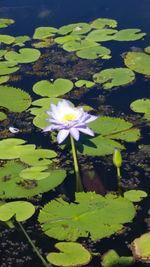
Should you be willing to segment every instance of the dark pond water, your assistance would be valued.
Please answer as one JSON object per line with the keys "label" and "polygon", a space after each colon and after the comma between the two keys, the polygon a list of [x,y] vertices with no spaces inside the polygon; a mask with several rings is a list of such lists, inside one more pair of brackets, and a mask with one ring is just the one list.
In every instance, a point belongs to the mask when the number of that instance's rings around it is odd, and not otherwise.
{"label": "dark pond water", "polygon": [[[39,26],[46,26],[59,27],[68,24],[78,22],[89,22],[100,17],[116,19],[120,29],[127,28],[138,28],[147,33],[147,37],[143,40],[132,42],[117,42],[119,43],[107,42],[112,51],[112,59],[106,62],[104,68],[124,66],[120,55],[132,48],[142,48],[149,45],[150,27],[150,0],[128,0],[124,1],[116,0],[21,0],[0,0],[0,18],[11,18],[15,20],[15,24],[1,31],[13,35],[27,35],[32,36],[35,28]],[[0,250],[0,267],[41,267],[42,265],[30,248],[22,234],[18,231],[8,230],[2,227]],[[113,107],[112,114],[124,118],[124,114],[128,116],[132,115],[131,111],[129,107],[130,103],[136,99],[150,96],[150,80],[146,79],[141,75],[136,74],[136,83],[129,86],[114,90],[110,93],[102,93],[107,106]],[[132,230],[122,237],[115,237],[108,240],[104,240],[95,244],[83,239],[83,242],[92,249],[103,253],[112,248],[116,250],[120,255],[132,255],[128,246],[134,238],[147,231],[148,227],[144,219],[148,217],[149,201],[149,197],[143,204],[138,214],[138,218],[132,223]],[[125,189],[139,188],[150,192],[150,180],[148,180],[149,171],[141,170],[138,166],[139,161],[148,166],[148,159],[149,155],[145,154],[141,156],[136,147],[142,142],[140,140],[137,144],[127,145],[127,150],[130,151],[130,156],[124,151],[124,164],[123,177],[129,176],[130,179],[123,181]],[[109,157],[105,159],[94,159],[92,163],[95,171],[95,179],[102,179],[104,186],[104,190],[116,190],[115,170],[111,166]],[[53,247],[55,241],[43,236],[38,228],[36,218],[26,224],[26,228],[37,245],[46,253]],[[89,91],[79,98],[71,99],[76,103],[83,103],[90,104],[94,107],[101,105],[102,99],[98,91],[93,92]],[[49,143],[48,136],[42,137],[41,133],[33,130],[32,134],[17,135],[31,143],[35,143],[45,148],[49,147]],[[32,86],[39,78],[35,76],[26,78],[26,74],[21,81],[17,81],[15,85],[29,91],[32,94],[31,90]],[[148,129],[144,127],[142,143],[148,144],[149,140]],[[96,259],[88,266],[100,267],[100,261]],[[44,204],[48,199],[46,193],[42,200]],[[145,266],[140,263],[134,263],[136,267]],[[67,182],[67,190],[73,186]],[[58,194],[53,192],[51,198]],[[34,200],[38,203],[38,200]]]}

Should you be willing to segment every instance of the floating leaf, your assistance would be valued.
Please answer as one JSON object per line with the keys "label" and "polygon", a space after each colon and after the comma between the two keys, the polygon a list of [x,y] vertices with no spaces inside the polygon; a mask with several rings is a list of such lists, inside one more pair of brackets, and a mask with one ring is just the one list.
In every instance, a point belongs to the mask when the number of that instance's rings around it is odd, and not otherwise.
{"label": "floating leaf", "polygon": [[132,243],[131,249],[132,249],[133,256],[135,260],[141,261],[145,263],[150,263],[150,232],[146,233],[142,235],[138,238],[135,239]]}
{"label": "floating leaf", "polygon": [[[2,86],[1,84],[0,89],[0,106],[4,107],[8,109],[13,112],[22,112],[26,110],[31,104],[32,101],[30,95],[26,92],[20,89],[14,88],[15,87]],[[14,101],[11,100],[14,99]]]}
{"label": "floating leaf", "polygon": [[65,35],[72,32],[72,34],[84,34],[90,31],[91,30],[91,26],[87,23],[75,23],[73,24],[65,25],[59,28],[58,33],[58,34]]}
{"label": "floating leaf", "polygon": [[0,141],[0,159],[15,159],[19,158],[22,154],[28,151],[29,153],[35,149],[35,145],[23,145],[27,142],[26,141],[22,139],[13,138],[9,138]]}
{"label": "floating leaf", "polygon": [[41,54],[39,50],[31,48],[21,48],[18,53],[14,51],[10,51],[5,54],[5,58],[6,60],[18,63],[28,63],[36,61],[39,59],[40,55]]}
{"label": "floating leaf", "polygon": [[55,38],[55,42],[59,44],[63,44],[71,41],[80,41],[80,39],[81,41],[80,36],[76,35],[70,35],[72,34],[64,36],[63,36]]}
{"label": "floating leaf", "polygon": [[97,120],[90,123],[89,127],[96,133],[101,135],[95,137],[91,139],[87,139],[85,136],[83,140],[81,139],[78,143],[78,150],[84,154],[94,156],[102,156],[110,154],[113,154],[115,148],[124,149],[124,148],[125,147],[115,140],[121,140],[129,142],[133,142],[137,141],[140,137],[140,133],[139,129],[133,128],[132,130],[133,124],[124,120],[119,118],[107,117],[104,116],[97,119]]}
{"label": "floating leaf", "polygon": [[0,79],[0,84],[6,83],[9,79],[9,76],[1,76]]}
{"label": "floating leaf", "polygon": [[22,180],[40,180],[48,177],[49,176],[49,172],[45,172],[45,171],[47,168],[47,166],[36,166],[28,168],[27,168],[21,171],[19,175],[24,179]]}
{"label": "floating leaf", "polygon": [[128,199],[129,201],[134,202],[140,202],[143,198],[147,197],[147,193],[145,191],[141,190],[128,190],[130,191],[126,191],[124,194],[124,197]]}
{"label": "floating leaf", "polygon": [[91,27],[94,28],[104,28],[108,27],[113,28],[117,27],[117,21],[112,19],[104,18],[99,18],[95,20],[91,23]]}
{"label": "floating leaf", "polygon": [[56,79],[53,83],[49,81],[45,80],[43,80],[34,84],[33,89],[33,91],[37,94],[41,95],[42,96],[55,97],[63,95],[70,91],[73,87],[73,83],[71,81],[67,79],[63,79],[59,78],[60,79]]}
{"label": "floating leaf", "polygon": [[86,80],[77,80],[79,81],[75,82],[75,86],[79,88],[84,86],[85,87],[90,88],[94,86],[96,84],[94,82]]}
{"label": "floating leaf", "polygon": [[5,50],[1,49],[0,52],[0,58],[2,58],[7,52],[7,50]]}
{"label": "floating leaf", "polygon": [[17,71],[18,69],[19,71],[19,67],[15,65],[17,64],[14,62],[10,62],[2,61],[4,62],[0,62],[0,75],[5,75],[13,73]]}
{"label": "floating leaf", "polygon": [[25,168],[24,164],[12,161],[8,161],[4,166],[0,168],[0,198],[3,199],[9,199],[24,198],[31,197],[35,195],[41,194],[48,191],[53,189],[63,182],[66,176],[66,172],[64,170],[60,169],[54,170],[48,169],[47,172],[49,172],[49,176],[40,180],[34,179],[30,180],[26,179],[23,179],[20,175],[20,174]]}
{"label": "floating leaf", "polygon": [[135,79],[135,75],[133,71],[129,69],[125,68],[110,68],[112,69],[107,69],[103,70],[100,72],[93,75],[94,82],[101,83],[103,84],[103,88],[106,89],[111,89],[112,87],[124,85],[128,84],[134,81]]}
{"label": "floating leaf", "polygon": [[25,46],[25,42],[29,41],[30,39],[30,37],[25,35],[26,36],[21,36],[15,37],[14,46],[21,46],[19,47]]}
{"label": "floating leaf", "polygon": [[0,207],[0,220],[5,222],[9,220],[13,217],[15,216],[16,221],[20,221],[18,222],[24,221],[28,219],[35,213],[35,209],[34,205],[28,202],[24,201],[14,201],[12,202],[6,203],[1,206]]}
{"label": "floating leaf", "polygon": [[54,150],[46,149],[38,149],[34,150],[36,149],[33,150],[28,152],[28,151],[25,152],[21,155],[20,156],[21,161],[29,165],[36,166],[41,165],[39,166],[44,166],[49,164],[51,163],[50,159],[55,158],[57,156],[56,152],[52,151]]}
{"label": "floating leaf", "polygon": [[133,41],[138,40],[142,38],[146,35],[146,33],[142,33],[140,29],[123,29],[125,30],[121,30],[117,32],[114,36],[114,40],[119,41]]}
{"label": "floating leaf", "polygon": [[99,30],[94,30],[89,33],[86,38],[86,40],[90,41],[99,42],[113,40],[114,36],[115,33],[116,35],[117,31],[118,30],[108,29],[97,29]]}
{"label": "floating leaf", "polygon": [[14,23],[15,21],[12,19],[0,18],[0,28],[5,28]]}
{"label": "floating leaf", "polygon": [[147,54],[142,52],[128,52],[125,57],[124,60],[125,65],[132,70],[139,73],[146,75],[150,75],[150,55]]}
{"label": "floating leaf", "polygon": [[109,56],[111,52],[112,51],[107,48],[102,46],[95,46],[97,47],[93,47],[84,49],[77,51],[76,55],[81,58],[86,59],[94,59],[101,58],[105,59],[105,58],[107,59],[111,57]]}
{"label": "floating leaf", "polygon": [[6,119],[7,119],[7,115],[4,113],[0,111],[0,121],[2,121]]}
{"label": "floating leaf", "polygon": [[134,102],[131,103],[130,107],[133,111],[141,113],[144,113],[144,118],[150,120],[150,99],[142,98],[144,99],[139,99],[134,101]]}
{"label": "floating leaf", "polygon": [[0,34],[0,43],[8,44],[12,44],[15,40],[15,37],[8,35],[6,35]]}
{"label": "floating leaf", "polygon": [[102,266],[105,267],[125,267],[130,266],[133,262],[133,257],[123,257],[123,256],[121,257],[118,255],[116,251],[111,249],[112,250],[110,250],[106,253],[103,255],[102,262]]}
{"label": "floating leaf", "polygon": [[119,231],[123,228],[123,224],[131,221],[135,215],[135,209],[132,203],[125,199],[121,197],[117,197],[116,195],[107,195],[105,198],[92,192],[85,193],[81,193],[76,193],[75,203],[69,203],[60,198],[52,201],[45,205],[44,208],[40,211],[39,220],[42,226],[43,231],[49,236],[61,240],[65,240],[74,241],[80,237],[86,237],[90,236],[92,240],[98,240],[102,238],[107,237]]}
{"label": "floating leaf", "polygon": [[86,40],[83,40],[79,41],[72,41],[68,42],[63,45],[63,49],[69,52],[77,51],[80,50],[89,48],[98,46],[99,48],[99,44],[95,42]]}
{"label": "floating leaf", "polygon": [[37,29],[36,27],[33,37],[33,39],[44,39],[55,35],[55,34],[58,30],[56,28],[52,27],[38,27]]}
{"label": "floating leaf", "polygon": [[145,47],[144,51],[149,54],[150,54],[150,46],[146,46],[148,47]]}
{"label": "floating leaf", "polygon": [[84,265],[89,263],[91,259],[91,255],[88,250],[84,248],[81,244],[73,242],[59,242],[61,243],[56,243],[55,246],[56,250],[57,249],[61,251],[59,253],[55,252],[52,252],[47,255],[47,260],[52,264],[58,266],[62,266],[66,267],[75,266],[75,267]]}

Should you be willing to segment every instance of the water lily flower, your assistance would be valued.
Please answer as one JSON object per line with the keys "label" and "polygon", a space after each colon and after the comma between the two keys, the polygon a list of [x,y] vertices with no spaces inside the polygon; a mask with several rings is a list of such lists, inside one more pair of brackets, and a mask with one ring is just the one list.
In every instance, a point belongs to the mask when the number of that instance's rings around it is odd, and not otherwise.
{"label": "water lily flower", "polygon": [[82,107],[74,107],[69,101],[63,100],[57,103],[57,105],[51,103],[51,107],[50,111],[45,112],[49,115],[48,122],[50,122],[50,125],[43,130],[44,132],[56,130],[57,132],[58,130],[57,141],[59,144],[63,142],[68,136],[69,134],[77,141],[78,141],[80,136],[80,132],[91,136],[94,136],[94,132],[89,128],[87,126],[88,123],[97,119],[97,116],[91,115],[89,113],[85,112],[84,111]]}

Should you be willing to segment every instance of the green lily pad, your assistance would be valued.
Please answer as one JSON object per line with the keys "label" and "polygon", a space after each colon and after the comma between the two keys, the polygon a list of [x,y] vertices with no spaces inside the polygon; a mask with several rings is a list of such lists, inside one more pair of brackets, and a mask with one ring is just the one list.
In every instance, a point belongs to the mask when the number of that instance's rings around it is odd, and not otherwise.
{"label": "green lily pad", "polygon": [[19,176],[23,178],[23,180],[40,180],[48,177],[49,176],[49,172],[45,172],[45,171],[47,168],[47,166],[33,166],[35,167],[30,167],[25,169],[20,172]]}
{"label": "green lily pad", "polygon": [[0,52],[0,58],[2,58],[7,52],[7,50],[1,49]]}
{"label": "green lily pad", "polygon": [[146,35],[146,33],[142,33],[140,29],[123,29],[125,30],[121,30],[117,32],[114,36],[114,40],[119,41],[133,41],[141,39]]}
{"label": "green lily pad", "polygon": [[150,54],[150,46],[148,46],[144,48],[144,51],[149,54]]}
{"label": "green lily pad", "polygon": [[9,76],[0,76],[0,84],[6,83],[9,79]]}
{"label": "green lily pad", "polygon": [[41,54],[39,50],[31,48],[22,48],[18,51],[20,52],[10,51],[5,54],[5,59],[11,62],[12,60],[12,62],[21,63],[27,63],[34,62],[38,60]]}
{"label": "green lily pad", "polygon": [[63,95],[70,91],[73,88],[73,84],[70,80],[66,79],[62,79],[60,78],[56,80],[53,83],[49,81],[45,80],[43,80],[34,84],[33,89],[33,91],[37,94],[42,96],[55,97]]}
{"label": "green lily pad", "polygon": [[19,47],[25,46],[25,42],[29,41],[31,38],[30,37],[25,35],[26,36],[21,36],[15,37],[14,45],[12,46],[21,46]]}
{"label": "green lily pad", "polygon": [[147,197],[147,193],[145,191],[141,190],[128,190],[130,191],[126,191],[124,194],[124,197],[128,199],[129,201],[134,202],[140,202],[143,198]]}
{"label": "green lily pad", "polygon": [[150,120],[150,99],[142,98],[144,99],[139,99],[134,101],[134,102],[131,103],[130,107],[133,111],[141,113],[144,113],[144,118],[148,120]]}
{"label": "green lily pad", "polygon": [[34,149],[31,151],[26,151],[20,155],[20,157],[21,161],[29,165],[36,166],[43,166],[47,165],[51,163],[51,160],[49,159],[55,158],[57,155],[55,151],[48,149]]}
{"label": "green lily pad", "polygon": [[0,34],[0,43],[8,44],[12,44],[15,40],[15,37],[8,35],[6,35]]}
{"label": "green lily pad", "polygon": [[[4,107],[8,109],[13,112],[22,112],[26,110],[31,104],[32,101],[30,95],[24,91],[20,89],[12,87],[8,87],[8,86],[1,85],[0,88],[0,106]],[[16,101],[12,101],[13,98]]]}
{"label": "green lily pad", "polygon": [[97,47],[92,47],[84,49],[77,51],[76,55],[81,58],[86,59],[95,59],[99,58],[108,59],[112,56],[110,56],[111,50],[108,49],[108,48],[101,46],[95,46]]}
{"label": "green lily pad", "polygon": [[33,35],[33,39],[44,39],[55,35],[55,34],[58,30],[56,28],[52,27],[39,27],[37,28],[36,28],[34,33]]}
{"label": "green lily pad", "polygon": [[84,248],[81,244],[73,242],[59,242],[61,243],[56,243],[55,246],[56,250],[57,249],[61,251],[59,253],[55,252],[52,252],[47,255],[47,260],[52,264],[58,266],[62,266],[66,267],[75,266],[75,267],[84,265],[89,263],[91,259],[91,255],[88,250]]}
{"label": "green lily pad", "polygon": [[70,35],[72,34],[68,35],[55,38],[55,42],[62,45],[68,42],[73,41],[80,41],[81,40],[80,36],[76,35]]}
{"label": "green lily pad", "polygon": [[6,203],[1,206],[0,207],[0,220],[3,221],[7,221],[11,219],[11,218],[15,216],[16,221],[20,221],[18,222],[24,221],[30,218],[35,213],[35,209],[34,205],[29,202],[25,201],[15,201],[7,203]]}
{"label": "green lily pad", "polygon": [[116,28],[117,26],[117,21],[112,19],[104,18],[99,18],[95,20],[91,23],[91,27],[94,28],[99,28],[97,29],[101,28],[105,28],[107,27],[112,28]]}
{"label": "green lily pad", "polygon": [[35,145],[23,145],[27,142],[26,141],[22,139],[13,138],[9,138],[0,141],[0,159],[15,159],[20,158],[20,156],[24,153],[29,153],[35,149]]}
{"label": "green lily pad", "polygon": [[2,61],[1,63],[0,61],[0,75],[5,75],[13,73],[20,69],[17,65],[16,67],[17,63],[13,62]]}
{"label": "green lily pad", "polygon": [[0,28],[5,28],[14,23],[15,21],[12,19],[0,18]]}
{"label": "green lily pad", "polygon": [[90,41],[99,42],[107,41],[115,39],[114,38],[114,36],[117,32],[117,30],[111,29],[97,29],[99,30],[94,30],[89,33],[86,38],[86,40]]}
{"label": "green lily pad", "polygon": [[100,134],[94,138],[88,139],[85,137],[80,139],[77,145],[78,147],[79,152],[80,152],[87,155],[96,156],[102,156],[106,155],[113,154],[115,148],[124,149],[125,147],[117,141],[122,140],[128,142],[133,142],[137,141],[140,137],[140,130],[135,128],[132,128],[133,124],[119,118],[109,117],[107,117],[103,116],[105,117],[100,117],[96,120],[90,123],[89,122],[89,126],[96,134]]}
{"label": "green lily pad", "polygon": [[65,35],[69,33],[80,35],[78,34],[84,34],[90,31],[91,30],[91,26],[87,23],[75,23],[73,24],[65,25],[59,28],[58,33],[58,34]]}
{"label": "green lily pad", "polygon": [[132,246],[131,247],[134,259],[138,261],[142,261],[144,263],[150,263],[150,232],[148,232],[142,235],[138,238],[137,238],[132,242]]}
{"label": "green lily pad", "polygon": [[120,257],[117,253],[116,251],[111,249],[112,250],[110,250],[103,255],[102,260],[102,267],[125,267],[130,266],[133,262],[133,257],[128,257],[122,256]]}
{"label": "green lily pad", "polygon": [[140,73],[146,75],[150,75],[150,55],[147,54],[142,52],[128,52],[125,57],[124,60],[125,65],[130,69],[138,73]]}
{"label": "green lily pad", "polygon": [[0,111],[0,121],[2,121],[6,119],[7,119],[7,115],[4,113]]}
{"label": "green lily pad", "polygon": [[75,241],[78,237],[87,237],[90,235],[91,240],[98,240],[111,235],[119,231],[123,228],[123,223],[131,222],[135,215],[135,209],[132,203],[124,198],[113,195],[107,195],[105,198],[93,192],[83,193],[76,193],[75,203],[70,203],[66,202],[61,198],[53,200],[44,206],[39,215],[39,221],[45,234],[51,237],[61,240]]}
{"label": "green lily pad", "polygon": [[129,69],[125,68],[110,68],[112,69],[107,69],[103,70],[100,72],[93,75],[94,82],[103,84],[103,88],[106,89],[110,89],[113,87],[125,85],[130,83],[134,81],[135,79],[135,75],[133,71]]}
{"label": "green lily pad", "polygon": [[86,40],[81,40],[83,41],[72,41],[68,42],[63,45],[63,49],[69,52],[71,52],[80,50],[84,49],[91,48],[98,46],[99,48],[99,44],[95,42]]}
{"label": "green lily pad", "polygon": [[90,88],[92,87],[96,84],[94,82],[86,80],[77,80],[79,81],[75,82],[75,86],[79,88],[85,86],[83,87]]}
{"label": "green lily pad", "polygon": [[66,172],[62,169],[57,169],[55,170],[48,168],[47,171],[49,174],[48,176],[40,180],[34,179],[27,179],[20,176],[20,174],[26,167],[21,163],[13,161],[8,161],[4,166],[0,168],[0,199],[7,199],[26,198],[30,197],[47,192],[53,189],[59,185],[63,182],[66,176]]}

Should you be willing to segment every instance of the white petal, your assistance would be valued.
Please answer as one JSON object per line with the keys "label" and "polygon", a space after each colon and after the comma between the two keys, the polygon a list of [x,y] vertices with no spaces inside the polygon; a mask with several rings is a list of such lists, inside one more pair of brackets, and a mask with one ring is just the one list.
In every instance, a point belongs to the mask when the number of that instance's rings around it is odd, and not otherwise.
{"label": "white petal", "polygon": [[78,141],[79,139],[80,133],[79,135],[79,130],[76,128],[71,128],[70,131],[70,133],[75,140]]}
{"label": "white petal", "polygon": [[90,129],[87,127],[85,128],[78,128],[79,131],[85,134],[92,136],[94,136],[94,132]]}
{"label": "white petal", "polygon": [[67,137],[69,134],[69,130],[68,130],[62,129],[64,130],[60,130],[57,136],[57,140],[58,144],[62,143]]}
{"label": "white petal", "polygon": [[43,129],[43,132],[52,131],[53,129],[53,125],[51,125]]}
{"label": "white petal", "polygon": [[90,115],[90,118],[86,120],[85,124],[86,123],[88,123],[93,121],[97,119],[98,117],[99,116]]}

